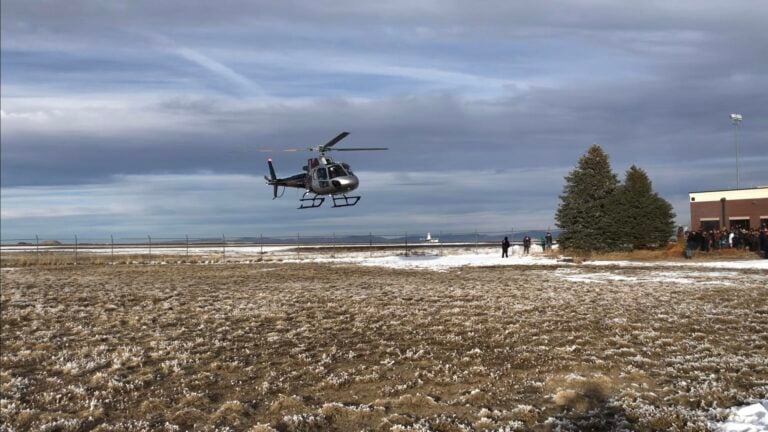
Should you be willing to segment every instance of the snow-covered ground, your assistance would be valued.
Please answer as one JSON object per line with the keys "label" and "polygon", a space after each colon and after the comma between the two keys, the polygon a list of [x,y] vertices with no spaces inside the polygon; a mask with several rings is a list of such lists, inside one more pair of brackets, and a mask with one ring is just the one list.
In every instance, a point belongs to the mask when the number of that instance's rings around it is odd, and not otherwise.
{"label": "snow-covered ground", "polygon": [[[515,254],[507,258],[502,258],[496,254],[482,253],[465,253],[452,255],[367,257],[362,254],[355,256],[341,256],[334,258],[306,256],[296,261],[303,262],[343,262],[354,263],[366,266],[375,266],[392,268],[407,269],[445,270],[452,268],[467,266],[479,267],[490,266],[543,266],[568,265],[560,260],[541,255],[527,255]],[[685,268],[728,269],[732,270],[747,269],[753,269],[768,270],[768,260],[741,260],[737,261],[659,261],[649,262],[627,261],[588,261],[581,265],[596,267],[657,267],[664,266]]]}
{"label": "snow-covered ground", "polygon": [[[213,428],[229,425],[244,430],[258,421],[265,430],[374,430],[403,423],[401,430],[539,430],[693,430],[766,431],[765,399],[768,356],[765,349],[768,303],[766,271],[707,267],[708,262],[671,266],[658,263],[617,266],[563,264],[539,254],[502,259],[491,249],[457,248],[412,251],[416,256],[391,256],[404,250],[320,250],[231,257],[212,256],[200,261],[218,265],[23,267],[3,271],[3,402],[0,416],[8,430],[92,429],[95,419],[104,430],[147,430],[160,415],[170,429]],[[735,263],[763,269],[763,259]],[[389,267],[423,269],[392,272]]]}
{"label": "snow-covered ground", "polygon": [[[411,247],[409,256],[404,256],[405,247],[396,245],[365,247],[358,245],[302,245],[299,249],[294,245],[254,245],[250,246],[228,245],[225,249],[220,245],[198,245],[187,248],[183,246],[152,246],[151,256],[182,256],[209,257],[216,263],[225,256],[229,262],[235,263],[239,260],[246,262],[256,259],[290,262],[347,263],[360,265],[404,269],[419,269],[441,271],[459,267],[516,266],[570,266],[568,262],[542,254],[541,246],[531,246],[531,255],[523,255],[521,246],[512,246],[509,258],[501,258],[497,247],[465,245],[416,245]],[[720,261],[588,261],[572,266],[605,267],[661,267],[698,268],[710,270],[730,270],[751,269],[768,270],[768,260],[724,260]],[[150,250],[147,245],[123,246],[112,249],[108,246],[95,247],[91,246],[78,248],[77,253],[83,255],[115,256],[150,255]],[[40,246],[40,253],[74,254],[74,248],[70,246]],[[2,246],[2,253],[35,252],[35,246]],[[587,282],[597,282],[611,280],[594,273]],[[675,275],[659,276],[670,281]],[[569,280],[576,280],[574,275]]]}
{"label": "snow-covered ground", "polygon": [[712,424],[716,430],[724,432],[763,432],[768,431],[768,398],[749,405],[731,408],[728,419],[725,422]]}

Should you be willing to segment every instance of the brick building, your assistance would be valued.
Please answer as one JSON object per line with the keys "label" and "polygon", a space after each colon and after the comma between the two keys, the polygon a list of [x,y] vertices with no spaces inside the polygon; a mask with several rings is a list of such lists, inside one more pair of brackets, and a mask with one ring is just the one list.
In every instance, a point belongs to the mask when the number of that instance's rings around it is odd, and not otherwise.
{"label": "brick building", "polygon": [[739,227],[749,229],[755,229],[768,224],[768,187],[760,187],[756,188],[712,191],[693,192],[689,193],[691,221],[691,229],[716,229],[724,227],[729,228]]}

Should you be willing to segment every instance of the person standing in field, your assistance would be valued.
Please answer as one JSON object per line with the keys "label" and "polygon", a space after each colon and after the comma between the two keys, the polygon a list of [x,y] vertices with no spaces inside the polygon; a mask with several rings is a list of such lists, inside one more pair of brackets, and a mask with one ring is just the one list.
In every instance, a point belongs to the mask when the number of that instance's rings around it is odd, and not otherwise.
{"label": "person standing in field", "polygon": [[509,243],[508,237],[505,236],[503,241],[502,242],[501,247],[502,245],[502,258],[508,258],[508,250],[510,246],[510,241]]}
{"label": "person standing in field", "polygon": [[523,240],[524,252],[524,254],[529,254],[530,251],[531,239],[530,237],[526,235]]}

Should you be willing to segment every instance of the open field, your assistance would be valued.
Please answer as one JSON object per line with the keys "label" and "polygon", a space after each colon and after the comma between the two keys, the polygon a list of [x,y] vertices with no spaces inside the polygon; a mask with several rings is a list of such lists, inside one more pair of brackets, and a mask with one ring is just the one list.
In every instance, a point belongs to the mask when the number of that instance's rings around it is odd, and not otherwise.
{"label": "open field", "polygon": [[443,271],[407,270],[334,263],[265,262],[235,265],[81,266],[2,269],[2,353],[0,430],[366,430],[707,430],[726,415],[723,408],[768,396],[768,288],[766,270],[708,269],[704,267],[529,265],[502,267],[447,267]]}
{"label": "open field", "polygon": [[[473,256],[479,265],[518,265],[518,261],[492,260],[486,258],[499,257],[499,247],[495,244],[438,243],[434,244],[415,244],[365,245],[321,244],[296,246],[286,245],[232,245],[215,247],[195,245],[188,248],[172,246],[122,245],[112,250],[109,246],[91,247],[80,246],[76,251],[73,245],[34,248],[36,246],[0,246],[0,267],[58,266],[79,265],[165,264],[242,264],[288,262],[328,262],[369,264],[374,265],[389,258],[397,260],[407,257],[459,257],[459,261],[466,262],[462,257]],[[681,245],[671,245],[664,249],[582,255],[572,256],[578,262],[604,263],[625,261],[638,264],[691,265],[698,263],[706,267],[713,262],[733,263],[760,260],[760,254],[744,250],[730,249],[707,252],[697,252],[692,260],[684,258]],[[543,253],[541,246],[531,245],[531,254],[524,257],[534,259],[524,264],[533,265],[557,264],[561,254],[557,249]],[[510,257],[515,258],[523,257],[523,247],[515,244],[510,250]],[[405,267],[413,267],[407,262]]]}

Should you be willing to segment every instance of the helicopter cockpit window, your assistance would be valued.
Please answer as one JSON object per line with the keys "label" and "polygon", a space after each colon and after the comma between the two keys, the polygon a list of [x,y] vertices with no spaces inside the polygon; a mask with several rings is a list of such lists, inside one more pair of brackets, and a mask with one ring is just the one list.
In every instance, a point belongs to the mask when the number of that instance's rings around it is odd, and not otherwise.
{"label": "helicopter cockpit window", "polygon": [[350,166],[348,164],[344,163],[342,163],[342,166],[349,175],[353,174],[353,173]]}
{"label": "helicopter cockpit window", "polygon": [[327,173],[325,168],[318,168],[316,172],[317,178],[321,180],[327,180]]}
{"label": "helicopter cockpit window", "polygon": [[341,176],[345,176],[346,174],[343,168],[339,165],[330,165],[328,168],[329,178],[332,179]]}

